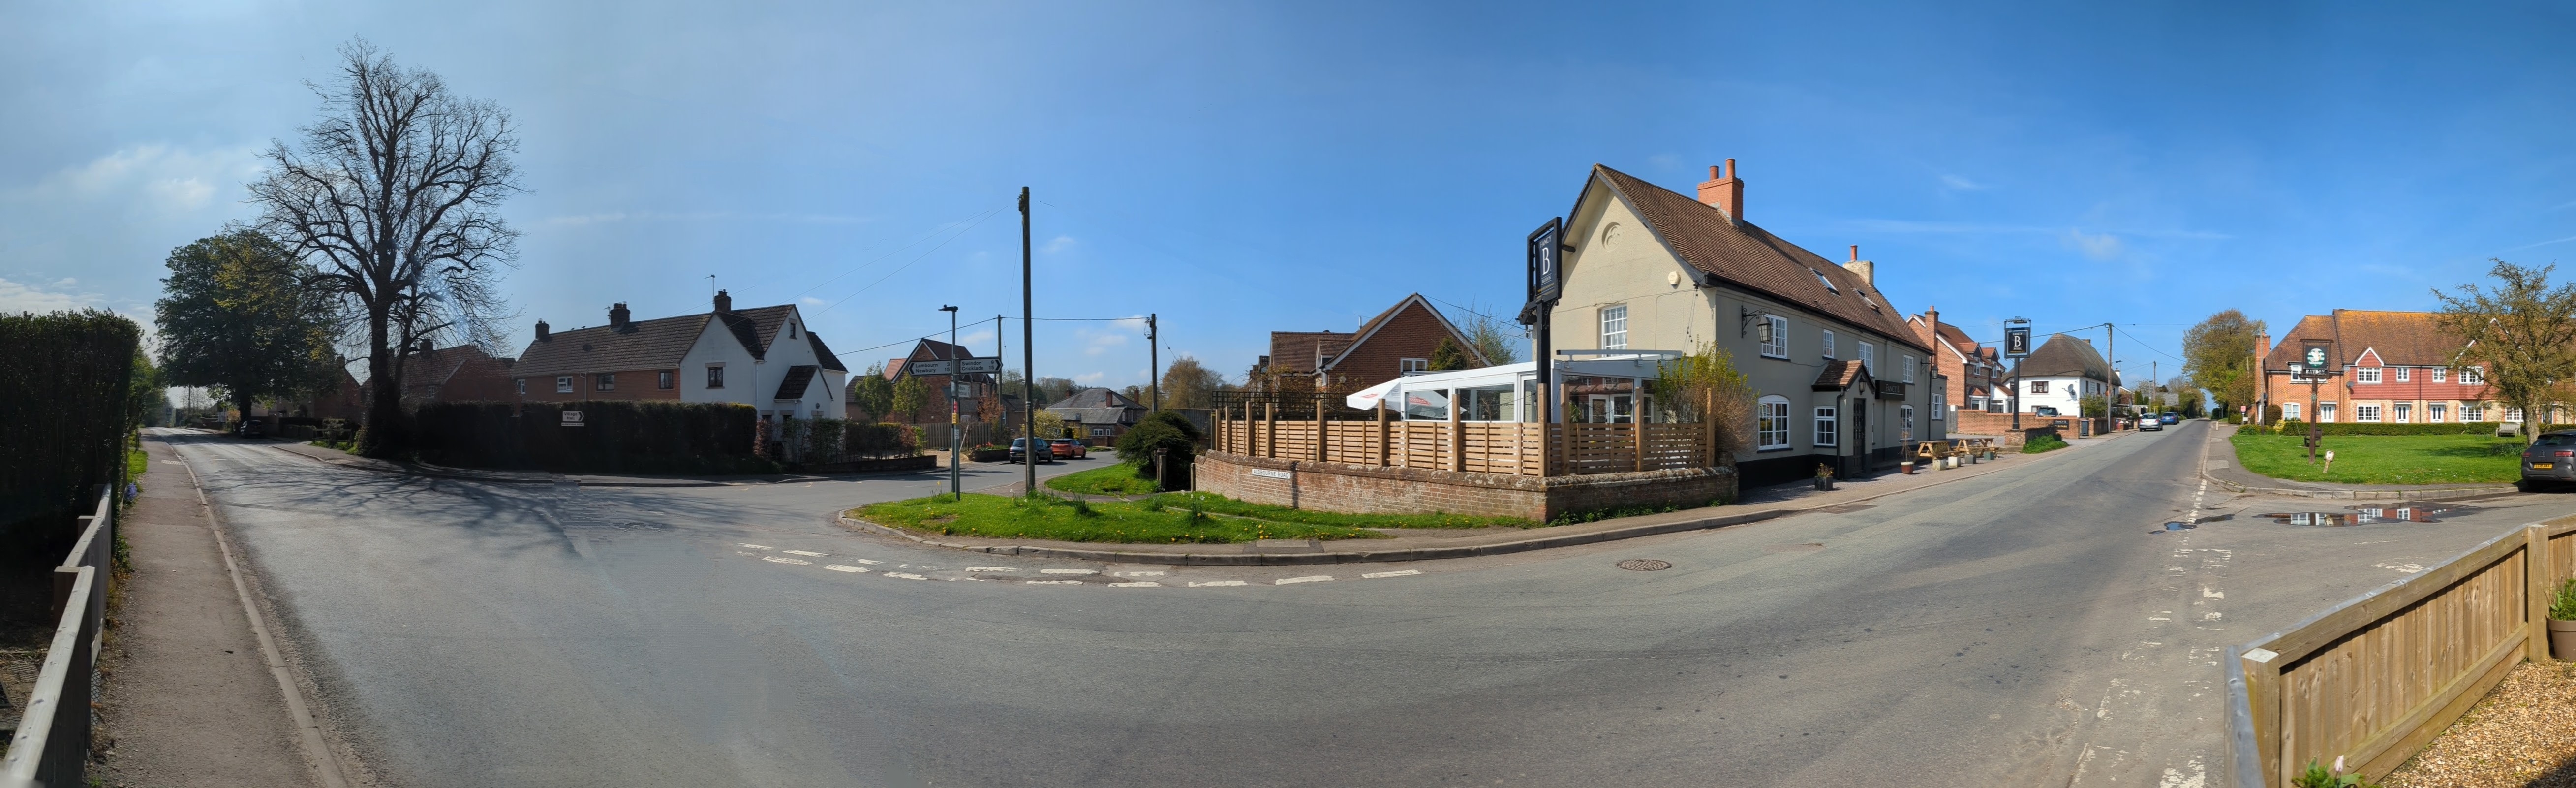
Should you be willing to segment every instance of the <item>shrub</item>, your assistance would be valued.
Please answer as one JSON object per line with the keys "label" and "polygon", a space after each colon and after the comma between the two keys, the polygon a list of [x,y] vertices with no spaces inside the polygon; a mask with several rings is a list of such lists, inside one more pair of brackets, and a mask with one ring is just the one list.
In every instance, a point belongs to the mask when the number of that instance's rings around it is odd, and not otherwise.
{"label": "shrub", "polygon": [[1167,450],[1170,460],[1186,464],[1192,461],[1201,434],[1186,418],[1174,411],[1160,411],[1150,415],[1135,427],[1120,436],[1115,445],[1121,461],[1135,466],[1140,477],[1150,478],[1153,471],[1152,462],[1156,448]]}
{"label": "shrub", "polygon": [[[422,460],[457,466],[595,471],[701,473],[775,472],[777,465],[752,454],[758,418],[752,407],[737,404],[622,401],[578,401],[553,403],[461,402],[428,404],[416,411],[414,423]],[[567,409],[584,413],[583,427],[562,427],[560,414]]]}
{"label": "shrub", "polygon": [[2022,448],[2021,452],[2027,454],[2035,454],[2065,448],[2069,445],[2063,438],[2053,433],[2042,433],[2035,437],[2029,439]]}
{"label": "shrub", "polygon": [[2548,617],[2560,620],[2576,620],[2576,577],[2564,580],[2554,597],[2553,602],[2548,612]]}
{"label": "shrub", "polygon": [[[2498,425],[2492,422],[2406,423],[2362,423],[2336,422],[2317,425],[2325,436],[2348,435],[2360,436],[2494,434]],[[2301,423],[2293,434],[2305,434],[2307,426]]]}
{"label": "shrub", "polygon": [[88,311],[0,315],[0,415],[0,445],[8,448],[0,454],[0,549],[48,554],[56,542],[73,537],[73,516],[88,512],[98,484],[123,489],[126,441],[138,419],[131,394],[142,330],[130,320],[104,311]]}

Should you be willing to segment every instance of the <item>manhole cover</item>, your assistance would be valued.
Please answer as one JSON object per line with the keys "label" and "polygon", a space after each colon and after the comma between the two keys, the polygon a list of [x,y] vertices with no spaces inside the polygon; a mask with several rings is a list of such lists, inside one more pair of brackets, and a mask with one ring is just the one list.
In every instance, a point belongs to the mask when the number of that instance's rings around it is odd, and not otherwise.
{"label": "manhole cover", "polygon": [[1621,561],[1616,564],[1619,568],[1634,571],[1654,571],[1668,569],[1673,565],[1669,562],[1653,559],[1630,559]]}

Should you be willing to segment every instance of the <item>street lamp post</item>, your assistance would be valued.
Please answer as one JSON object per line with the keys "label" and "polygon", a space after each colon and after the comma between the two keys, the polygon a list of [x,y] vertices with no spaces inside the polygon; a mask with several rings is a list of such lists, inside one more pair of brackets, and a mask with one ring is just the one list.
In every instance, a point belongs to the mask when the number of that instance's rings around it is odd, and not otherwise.
{"label": "street lamp post", "polygon": [[[960,376],[955,368],[963,362],[954,359],[955,353],[944,351],[942,355],[951,356],[951,369],[946,378],[947,390],[944,395],[951,405],[951,456],[949,466],[952,490],[952,494],[962,501],[962,479],[960,463],[962,436],[958,395],[960,388],[958,381]],[[939,309],[950,314],[952,323],[950,350],[956,349],[958,306],[945,305]]]}

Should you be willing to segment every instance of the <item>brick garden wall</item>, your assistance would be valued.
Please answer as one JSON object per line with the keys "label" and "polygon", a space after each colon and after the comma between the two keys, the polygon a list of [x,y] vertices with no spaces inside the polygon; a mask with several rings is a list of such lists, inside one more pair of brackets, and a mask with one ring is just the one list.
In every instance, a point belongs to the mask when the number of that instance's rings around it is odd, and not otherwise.
{"label": "brick garden wall", "polygon": [[[1424,514],[1431,513],[1515,517],[1545,522],[1564,514],[1630,506],[1697,506],[1737,497],[1737,482],[1731,468],[1692,468],[1573,476],[1535,477],[1287,460],[1208,452],[1194,462],[1196,489],[1250,502],[1346,513]],[[1286,472],[1293,480],[1253,474],[1255,470]]]}

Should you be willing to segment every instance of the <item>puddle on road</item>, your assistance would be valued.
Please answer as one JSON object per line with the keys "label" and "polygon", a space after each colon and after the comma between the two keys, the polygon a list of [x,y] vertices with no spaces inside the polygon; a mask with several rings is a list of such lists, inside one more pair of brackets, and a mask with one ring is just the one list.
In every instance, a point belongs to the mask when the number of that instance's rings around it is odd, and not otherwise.
{"label": "puddle on road", "polygon": [[2463,514],[2478,511],[2472,507],[2453,505],[2416,505],[2400,507],[2349,507],[2349,512],[2304,512],[2272,513],[2261,515],[2281,524],[2308,526],[2337,527],[2400,522],[2435,523],[2445,516]]}
{"label": "puddle on road", "polygon": [[2198,518],[2194,520],[2180,521],[2167,521],[2158,528],[2149,530],[2149,534],[2157,534],[2190,530],[2194,530],[2199,524],[2232,520],[2236,515],[2231,513]]}

